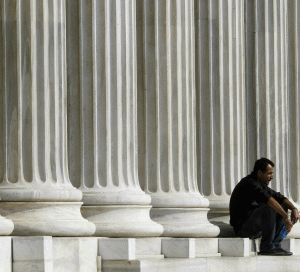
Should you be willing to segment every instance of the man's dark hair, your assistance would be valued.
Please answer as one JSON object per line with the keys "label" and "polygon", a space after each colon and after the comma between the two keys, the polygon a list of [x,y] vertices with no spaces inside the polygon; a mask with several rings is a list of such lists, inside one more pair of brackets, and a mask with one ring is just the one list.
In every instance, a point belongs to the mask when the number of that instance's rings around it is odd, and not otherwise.
{"label": "man's dark hair", "polygon": [[267,167],[269,163],[273,168],[276,165],[270,160],[266,158],[261,158],[256,161],[253,169],[253,174],[254,172],[255,176],[260,169],[263,173],[267,171]]}

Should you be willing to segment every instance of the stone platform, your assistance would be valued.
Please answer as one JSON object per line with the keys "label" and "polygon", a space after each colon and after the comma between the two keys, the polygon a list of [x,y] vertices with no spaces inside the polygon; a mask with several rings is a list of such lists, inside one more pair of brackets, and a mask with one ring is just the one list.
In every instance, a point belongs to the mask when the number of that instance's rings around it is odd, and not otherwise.
{"label": "stone platform", "polygon": [[83,237],[62,237],[40,236],[22,237],[13,236],[9,237],[0,237],[0,272],[94,272],[141,271],[145,272],[160,271],[170,271],[174,272],[187,271],[225,272],[256,271],[300,271],[300,239],[285,239],[282,244],[284,248],[294,252],[294,256],[282,257],[258,256],[259,240],[252,241],[248,239],[237,238],[121,238]]}
{"label": "stone platform", "polygon": [[134,272],[141,271],[145,272],[160,271],[185,272],[185,271],[192,272],[254,272],[258,271],[271,272],[284,271],[293,272],[291,271],[299,272],[300,260],[300,256],[275,258],[276,257],[266,257],[259,256],[255,257],[214,257],[190,259],[177,259],[151,260],[139,260],[127,262],[120,261],[118,266],[116,262],[111,267],[107,262],[103,266],[103,271],[116,272]]}

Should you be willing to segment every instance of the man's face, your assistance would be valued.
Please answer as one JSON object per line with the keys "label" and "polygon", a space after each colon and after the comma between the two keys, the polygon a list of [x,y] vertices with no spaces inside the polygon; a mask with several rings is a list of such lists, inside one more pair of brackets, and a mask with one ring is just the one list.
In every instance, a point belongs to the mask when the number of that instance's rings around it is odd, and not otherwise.
{"label": "man's face", "polygon": [[274,170],[273,172],[273,167],[269,164],[268,163],[267,170],[264,172],[263,173],[260,169],[257,173],[259,183],[263,185],[264,184],[269,185],[270,182],[273,178]]}

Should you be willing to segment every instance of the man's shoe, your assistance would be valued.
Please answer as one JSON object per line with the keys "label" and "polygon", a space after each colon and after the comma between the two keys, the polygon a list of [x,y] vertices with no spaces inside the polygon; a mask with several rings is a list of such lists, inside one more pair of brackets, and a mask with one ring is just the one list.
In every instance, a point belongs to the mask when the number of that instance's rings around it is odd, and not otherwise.
{"label": "man's shoe", "polygon": [[294,254],[291,252],[289,252],[281,248],[277,248],[277,250],[284,252],[286,256],[290,256]]}
{"label": "man's shoe", "polygon": [[289,256],[293,253],[289,252],[286,252],[284,249],[278,248],[274,248],[274,249],[263,251],[262,251],[258,253],[259,255],[272,256]]}

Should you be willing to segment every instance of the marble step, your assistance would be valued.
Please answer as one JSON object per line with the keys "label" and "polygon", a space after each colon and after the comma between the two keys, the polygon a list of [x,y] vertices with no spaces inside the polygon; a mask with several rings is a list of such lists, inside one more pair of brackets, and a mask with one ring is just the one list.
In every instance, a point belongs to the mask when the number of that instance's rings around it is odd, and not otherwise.
{"label": "marble step", "polygon": [[199,258],[189,259],[177,258],[157,260],[152,259],[127,261],[104,261],[102,264],[102,270],[97,272],[107,272],[157,272],[155,271],[164,272],[181,272],[185,271],[192,272],[252,272],[260,271],[267,272],[280,272],[284,271],[293,272],[299,272],[300,268],[300,256],[277,257],[261,256],[255,256],[251,257],[217,257]]}

